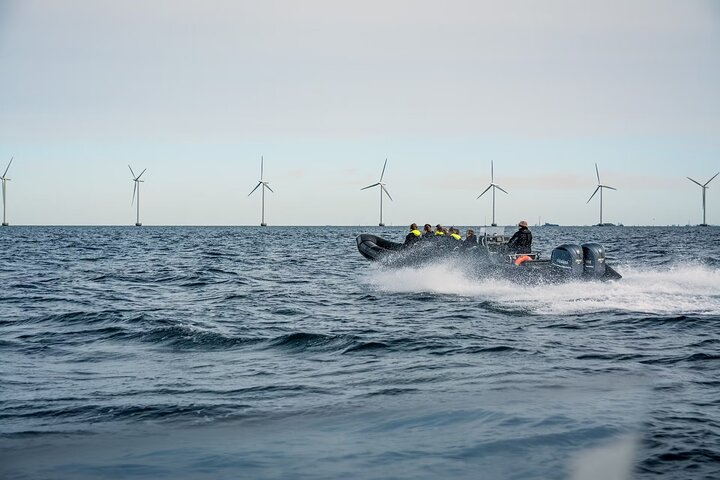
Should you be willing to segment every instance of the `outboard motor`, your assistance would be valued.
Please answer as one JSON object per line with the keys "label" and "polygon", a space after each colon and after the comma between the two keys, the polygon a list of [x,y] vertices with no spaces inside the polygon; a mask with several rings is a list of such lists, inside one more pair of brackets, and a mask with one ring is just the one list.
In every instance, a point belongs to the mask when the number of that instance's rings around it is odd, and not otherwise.
{"label": "outboard motor", "polygon": [[585,275],[594,279],[602,278],[606,274],[605,250],[602,245],[595,243],[588,243],[582,245],[584,264],[584,271]]}
{"label": "outboard motor", "polygon": [[583,273],[583,250],[581,246],[572,244],[566,244],[558,247],[553,250],[551,256],[551,265],[555,271],[566,277],[580,278]]}

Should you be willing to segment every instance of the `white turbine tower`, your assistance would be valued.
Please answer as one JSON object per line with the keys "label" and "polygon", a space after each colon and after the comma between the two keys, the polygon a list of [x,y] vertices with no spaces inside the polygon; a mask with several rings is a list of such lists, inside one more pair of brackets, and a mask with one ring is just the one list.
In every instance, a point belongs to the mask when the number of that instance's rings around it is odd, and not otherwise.
{"label": "white turbine tower", "polygon": [[136,206],[137,208],[136,221],[135,226],[141,226],[139,217],[140,207],[140,183],[145,182],[139,179],[145,173],[146,169],[143,170],[140,174],[136,176],[133,171],[131,167],[128,165],[132,175],[134,183],[133,198],[132,196],[131,206],[135,200],[136,193],[137,195],[137,202]]}
{"label": "white turbine tower", "polygon": [[617,190],[616,188],[602,184],[600,180],[598,166],[597,168],[597,163],[595,163],[596,173],[598,181],[598,185],[593,193],[586,203],[587,205],[590,201],[599,190],[600,192],[600,218],[598,226],[605,226],[602,215],[603,209],[603,189],[608,188],[606,189]]}
{"label": "white turbine tower", "polygon": [[274,192],[270,187],[268,182],[263,180],[264,168],[264,159],[261,155],[261,174],[259,182],[256,186],[248,195],[249,196],[262,185],[262,195],[261,218],[261,226],[268,226],[265,222],[264,214],[265,210],[265,189],[267,189],[274,193]]}
{"label": "white turbine tower", "polygon": [[495,219],[495,190],[498,189],[504,193],[508,194],[508,192],[494,182],[494,168],[493,161],[491,161],[491,184],[476,198],[479,199],[492,188],[492,221],[491,226],[497,226]]}
{"label": "white turbine tower", "polygon": [[380,217],[379,226],[386,226],[383,222],[383,191],[392,202],[392,198],[385,186],[386,185],[382,182],[384,175],[385,170],[387,163],[387,157],[384,164],[379,182],[360,189],[363,190],[378,186],[380,187]]}
{"label": "white turbine tower", "polygon": [[[693,179],[687,176],[688,179],[696,184],[702,188],[702,199],[703,221],[699,226],[707,226],[706,219],[706,190],[709,188],[708,185],[711,181],[717,177],[720,172],[718,172],[709,180],[705,184],[701,184]],[[3,186],[4,188],[4,183]]]}
{"label": "white turbine tower", "polygon": [[6,176],[14,157],[12,157],[2,177],[0,177],[2,184],[2,188],[3,210],[3,215],[2,226],[7,226],[9,225],[6,220],[6,182],[11,180]]}

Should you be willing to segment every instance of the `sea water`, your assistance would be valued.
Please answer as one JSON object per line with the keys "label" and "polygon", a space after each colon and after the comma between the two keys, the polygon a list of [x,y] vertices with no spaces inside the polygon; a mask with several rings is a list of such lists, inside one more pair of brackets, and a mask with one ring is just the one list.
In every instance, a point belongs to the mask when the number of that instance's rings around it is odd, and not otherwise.
{"label": "sea water", "polygon": [[720,478],[720,228],[542,227],[533,229],[536,248],[547,256],[555,245],[596,241],[606,246],[609,263],[624,276],[618,282],[523,286],[497,278],[480,278],[460,262],[448,260],[414,268],[384,269],[361,258],[354,241],[358,233],[374,233],[400,242],[406,233],[403,228],[315,227],[13,227],[0,229],[0,478],[27,479],[163,478],[172,479],[210,478],[332,479],[505,478],[509,479]]}

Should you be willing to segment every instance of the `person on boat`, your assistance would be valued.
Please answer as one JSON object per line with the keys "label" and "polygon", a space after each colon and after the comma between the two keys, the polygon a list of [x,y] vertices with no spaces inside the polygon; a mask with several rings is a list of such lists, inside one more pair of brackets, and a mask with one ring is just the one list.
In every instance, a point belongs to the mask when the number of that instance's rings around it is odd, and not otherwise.
{"label": "person on boat", "polygon": [[405,247],[413,246],[421,237],[421,233],[418,229],[417,223],[412,223],[409,228],[410,228],[410,232],[406,235],[404,243]]}
{"label": "person on boat", "polygon": [[445,236],[445,229],[439,224],[437,224],[435,230],[434,235],[437,237],[441,236]]}
{"label": "person on boat", "polygon": [[466,237],[460,246],[461,250],[466,250],[471,249],[477,247],[477,237],[476,237],[473,229],[468,229],[466,232]]}
{"label": "person on boat", "polygon": [[454,227],[451,227],[449,230],[451,238],[457,241],[461,241],[463,239],[462,238],[458,229]]}
{"label": "person on boat", "polygon": [[431,225],[426,223],[423,228],[423,238],[433,237],[434,235]]}
{"label": "person on boat", "polygon": [[532,234],[528,228],[527,222],[523,220],[518,223],[519,230],[512,236],[507,245],[510,252],[518,254],[527,254],[531,253],[532,241]]}

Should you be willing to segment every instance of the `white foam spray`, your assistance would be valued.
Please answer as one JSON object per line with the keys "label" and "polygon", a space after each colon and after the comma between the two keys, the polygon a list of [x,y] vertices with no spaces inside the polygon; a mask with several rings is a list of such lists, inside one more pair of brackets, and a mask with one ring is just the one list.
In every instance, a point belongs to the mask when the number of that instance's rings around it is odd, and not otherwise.
{"label": "white foam spray", "polygon": [[637,440],[631,436],[617,439],[611,443],[586,450],[577,455],[571,465],[571,480],[631,480],[637,447]]}
{"label": "white foam spray", "polygon": [[490,302],[499,308],[551,315],[580,314],[613,311],[666,315],[720,315],[720,271],[705,266],[689,264],[677,265],[663,269],[656,267],[649,269],[625,266],[618,269],[624,278],[614,282],[577,282],[523,286],[504,279],[476,278],[457,261],[447,260],[415,268],[374,268],[369,273],[367,283],[381,291],[404,293],[427,293],[463,296],[475,298]]}

